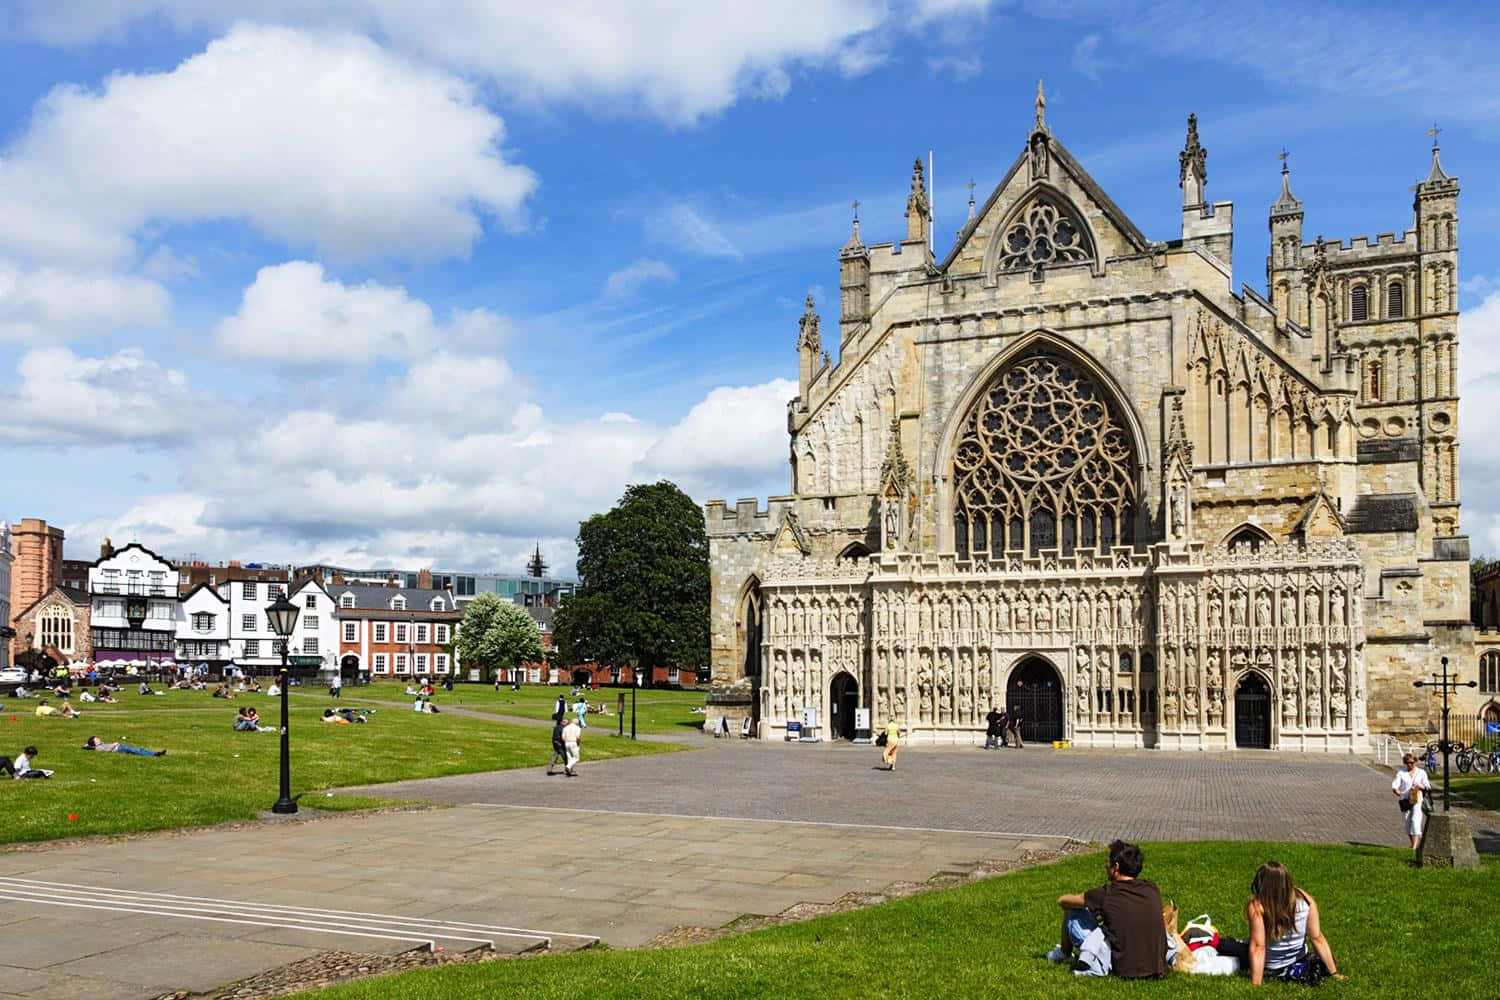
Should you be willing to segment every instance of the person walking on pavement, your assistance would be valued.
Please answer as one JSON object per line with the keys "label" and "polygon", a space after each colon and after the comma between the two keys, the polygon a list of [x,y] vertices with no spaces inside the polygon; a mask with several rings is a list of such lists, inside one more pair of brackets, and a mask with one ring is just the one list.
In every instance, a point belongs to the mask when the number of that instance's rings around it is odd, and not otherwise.
{"label": "person walking on pavement", "polygon": [[554,767],[560,760],[564,763],[566,768],[567,751],[564,739],[564,721],[556,718],[552,732],[551,739],[553,751],[553,755],[548,765],[547,775],[552,776],[555,772]]}
{"label": "person walking on pavement", "polygon": [[561,720],[567,715],[567,704],[565,696],[559,692],[553,715],[554,720]]}
{"label": "person walking on pavement", "polygon": [[1003,737],[1005,716],[997,707],[992,706],[991,710],[986,716],[987,728],[984,749],[997,749]]}
{"label": "person walking on pavement", "polygon": [[342,681],[341,672],[336,672],[332,677],[330,682],[329,693],[332,698],[337,699],[341,698]]}
{"label": "person walking on pavement", "polygon": [[566,717],[562,733],[565,750],[565,774],[570,777],[577,776],[577,768],[580,757],[580,750],[579,743],[581,736],[581,730],[575,718]]}
{"label": "person walking on pavement", "polygon": [[[1015,748],[1023,748],[1023,743],[1021,732],[1022,714],[1019,708],[1013,708],[1009,710],[1005,731],[1008,738],[1013,738]],[[1005,744],[1009,746],[1009,739],[1007,739]]]}
{"label": "person walking on pavement", "polygon": [[892,719],[886,724],[884,736],[886,741],[882,752],[882,761],[888,771],[894,771],[899,747],[900,728],[896,720]]}

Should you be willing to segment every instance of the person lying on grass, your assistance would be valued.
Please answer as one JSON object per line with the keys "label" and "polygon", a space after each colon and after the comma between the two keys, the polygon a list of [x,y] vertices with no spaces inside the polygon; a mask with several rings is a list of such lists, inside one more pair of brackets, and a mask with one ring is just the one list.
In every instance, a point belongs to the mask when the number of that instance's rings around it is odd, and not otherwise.
{"label": "person lying on grass", "polygon": [[231,699],[235,697],[234,693],[225,685],[221,684],[215,687],[212,692],[211,697],[218,698]]}
{"label": "person lying on grass", "polygon": [[164,695],[164,692],[159,692],[152,689],[147,681],[142,680],[139,686],[138,693],[143,696],[150,695]]}
{"label": "person lying on grass", "polygon": [[1321,930],[1319,910],[1316,901],[1305,891],[1295,886],[1287,869],[1280,862],[1268,861],[1255,873],[1245,911],[1249,932],[1249,940],[1221,938],[1217,948],[1219,954],[1238,958],[1242,967],[1248,966],[1251,984],[1258,987],[1267,975],[1273,978],[1291,978],[1296,965],[1315,955],[1333,978],[1342,980],[1328,943]]}
{"label": "person lying on grass", "polygon": [[321,720],[324,723],[342,725],[347,725],[351,724],[348,718],[335,712],[331,707],[324,710]]}
{"label": "person lying on grass", "polygon": [[53,775],[53,771],[34,767],[33,763],[40,751],[33,745],[28,745],[13,763],[9,757],[0,755],[0,774],[8,775],[16,779],[47,779]]}
{"label": "person lying on grass", "polygon": [[84,745],[82,749],[100,752],[108,752],[157,757],[166,755],[166,750],[153,751],[119,742],[101,742],[97,736],[90,736]]}
{"label": "person lying on grass", "polygon": [[56,707],[51,706],[46,698],[39,701],[35,714],[37,718],[76,718],[81,714],[76,712],[68,701],[64,700],[60,706]]}
{"label": "person lying on grass", "polygon": [[1109,845],[1106,857],[1107,882],[1082,894],[1064,894],[1057,901],[1063,912],[1060,942],[1046,957],[1056,963],[1075,964],[1074,947],[1079,949],[1074,970],[1078,975],[1115,975],[1124,979],[1159,978],[1167,973],[1167,942],[1164,929],[1160,891],[1153,883],[1140,877],[1144,860],[1140,847],[1117,839]]}
{"label": "person lying on grass", "polygon": [[365,723],[369,721],[367,717],[373,710],[365,709],[357,709],[340,707],[333,710],[339,715],[351,723]]}

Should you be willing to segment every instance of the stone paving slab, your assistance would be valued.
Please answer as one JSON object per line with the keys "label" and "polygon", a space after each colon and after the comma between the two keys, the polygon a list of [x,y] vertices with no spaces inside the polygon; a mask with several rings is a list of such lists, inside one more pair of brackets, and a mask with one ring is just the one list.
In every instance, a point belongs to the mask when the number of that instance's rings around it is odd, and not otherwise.
{"label": "stone paving slab", "polygon": [[[877,826],[995,832],[1106,841],[1117,836],[1140,840],[1253,839],[1402,845],[1399,821],[1388,791],[1389,777],[1353,756],[1252,752],[1196,753],[1031,748],[988,751],[977,748],[906,747],[901,750],[897,772],[878,769],[879,749],[838,743],[809,744],[720,740],[700,752],[594,762],[584,759],[579,776],[563,788],[539,768],[364,786],[356,793],[435,802],[549,806],[575,802],[589,809],[648,814],[654,824],[670,824],[672,815],[842,823],[854,828]],[[809,827],[806,837],[831,845],[851,834]]]}
{"label": "stone paving slab", "polygon": [[[846,827],[487,805],[437,810],[336,815],[310,822],[265,824],[248,838],[243,830],[213,830],[111,842],[106,865],[88,842],[0,852],[0,875],[121,890],[377,913],[598,936],[617,947],[637,946],[681,924],[718,927],[747,913],[774,915],[802,901],[830,901],[852,891],[881,889],[895,881],[920,880],[971,861],[1017,857],[1021,840],[982,832],[912,831],[898,837],[864,838]],[[81,910],[0,899],[0,913],[25,919],[26,935],[0,934],[0,965],[24,969],[25,995],[40,1000],[95,996],[141,1000],[174,989],[207,989],[332,947],[389,954],[407,945],[288,929],[192,921],[166,916]],[[496,939],[504,951],[530,946],[535,939]],[[1064,841],[1029,838],[1039,846],[1060,846]],[[519,851],[517,843],[547,847]]]}

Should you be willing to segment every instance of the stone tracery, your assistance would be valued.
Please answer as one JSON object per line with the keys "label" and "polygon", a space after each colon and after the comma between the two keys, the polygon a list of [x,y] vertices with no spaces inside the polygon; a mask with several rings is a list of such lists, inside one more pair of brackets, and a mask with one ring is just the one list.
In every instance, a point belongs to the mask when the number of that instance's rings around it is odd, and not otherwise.
{"label": "stone tracery", "polygon": [[1042,549],[1059,548],[1066,554],[1078,547],[1106,546],[1131,540],[1136,506],[1135,461],[1130,435],[1104,390],[1077,364],[1043,349],[1028,353],[1003,370],[983,394],[967,418],[953,456],[955,537],[960,558],[1018,550],[1034,553]]}

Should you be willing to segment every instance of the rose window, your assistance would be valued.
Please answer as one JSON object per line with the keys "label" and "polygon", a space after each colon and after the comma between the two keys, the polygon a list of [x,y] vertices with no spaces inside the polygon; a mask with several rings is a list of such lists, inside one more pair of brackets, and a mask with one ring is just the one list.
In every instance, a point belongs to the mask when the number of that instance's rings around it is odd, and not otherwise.
{"label": "rose window", "polygon": [[1136,502],[1135,459],[1130,435],[1106,392],[1076,364],[1043,350],[1022,357],[1000,373],[969,414],[958,441],[953,460],[955,542],[960,558],[1024,551],[1034,554],[1043,549],[1103,548],[1132,542]]}
{"label": "rose window", "polygon": [[1043,267],[1051,265],[1085,262],[1092,258],[1083,227],[1055,205],[1045,200],[1037,200],[1004,232],[999,267],[1003,271],[1030,269],[1039,281]]}

